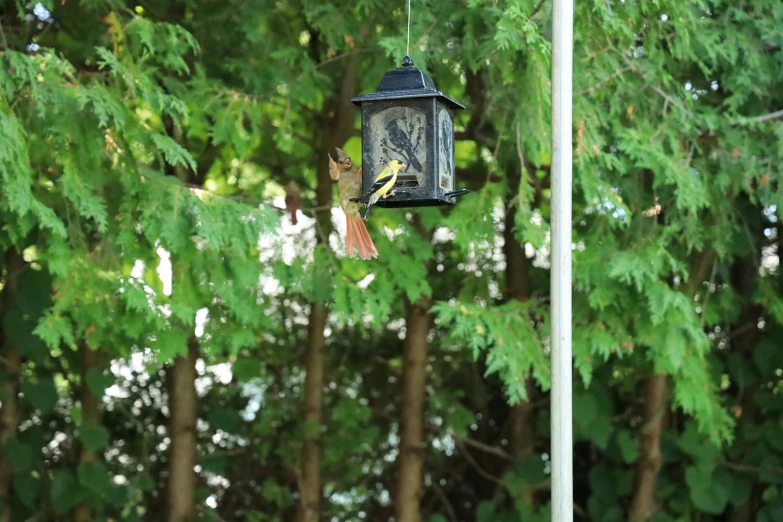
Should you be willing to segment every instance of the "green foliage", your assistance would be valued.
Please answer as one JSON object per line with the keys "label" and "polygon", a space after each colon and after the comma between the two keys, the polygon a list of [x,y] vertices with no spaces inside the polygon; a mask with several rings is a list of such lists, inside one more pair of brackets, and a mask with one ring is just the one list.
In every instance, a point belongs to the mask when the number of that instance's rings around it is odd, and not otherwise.
{"label": "green foliage", "polygon": [[41,482],[31,474],[25,474],[19,473],[14,478],[14,482],[13,486],[18,493],[20,502],[28,509],[34,509],[35,506],[41,495]]}
{"label": "green foliage", "polygon": [[64,513],[80,503],[88,496],[88,491],[80,487],[73,473],[67,469],[61,469],[54,472],[50,488],[51,499],[54,509],[59,513]]}
{"label": "green foliage", "polygon": [[624,430],[617,433],[616,442],[619,447],[623,461],[629,464],[635,462],[639,455],[639,441],[635,438],[633,436],[631,432],[627,430]]}
{"label": "green foliage", "polygon": [[[66,519],[77,505],[89,506],[95,520],[150,521],[165,511],[166,467],[172,455],[166,417],[168,364],[198,348],[197,497],[199,517],[212,520],[289,520],[298,507],[302,438],[321,434],[322,520],[388,520],[394,511],[402,403],[399,387],[409,377],[402,358],[408,304],[431,305],[424,410],[422,520],[548,521],[549,429],[551,110],[551,4],[534,0],[413,2],[410,54],[444,92],[468,105],[455,115],[458,186],[472,189],[455,207],[376,211],[367,225],[381,255],[370,263],[344,256],[341,211],[320,207],[329,187],[319,186],[327,147],[340,146],[361,161],[358,111],[338,122],[345,98],[377,88],[379,77],[401,60],[406,44],[407,12],[375,0],[336,2],[283,0],[261,9],[246,2],[71,0],[11,4],[0,10],[0,215],[2,326],[1,402],[12,401],[18,380],[18,428],[1,448],[12,467],[11,521]],[[782,520],[783,352],[779,348],[783,309],[779,262],[783,125],[773,114],[782,108],[780,32],[783,16],[780,2],[660,2],[576,3],[574,61],[574,414],[576,503],[591,521],[626,521],[649,422],[643,383],[652,374],[667,376],[654,522],[734,519],[747,504],[752,520]],[[314,302],[326,309],[322,424],[301,420],[309,316]],[[296,180],[305,202],[296,228],[280,213],[285,184]],[[100,422],[81,418],[84,384],[100,403]],[[100,355],[101,363],[82,374],[83,354]],[[522,402],[528,412],[521,437],[514,422]],[[21,272],[6,265],[16,253],[23,257]],[[81,451],[95,452],[96,461],[79,462]],[[533,490],[534,506],[521,501]]]}
{"label": "green foliage", "polygon": [[44,413],[50,411],[56,403],[58,398],[57,391],[54,384],[51,380],[36,382],[26,382],[22,383],[21,388],[22,392],[33,407]]}
{"label": "green foliage", "polygon": [[87,451],[96,452],[104,448],[108,444],[110,435],[107,429],[102,426],[93,426],[87,423],[82,423],[78,429],[78,436]]}
{"label": "green foliage", "polygon": [[[588,389],[581,391],[575,391],[573,398],[574,418],[574,438],[579,439],[585,439],[590,441],[599,448],[606,449],[614,430],[611,420],[612,404],[611,397],[607,389],[597,383]],[[617,444],[621,444],[620,434],[617,435]]]}
{"label": "green foliage", "polygon": [[696,508],[708,513],[719,514],[723,512],[729,499],[729,494],[731,490],[731,475],[725,470],[721,469],[711,472],[702,468],[690,467],[686,469],[685,480],[688,486],[691,498]]}
{"label": "green foliage", "polygon": [[20,472],[27,471],[32,467],[33,459],[33,448],[14,439],[10,439],[6,442],[6,446],[8,453],[8,458],[15,472]]}
{"label": "green foliage", "polygon": [[92,463],[83,463],[78,466],[77,471],[78,482],[90,492],[101,496],[105,495],[110,487],[111,482],[109,477],[108,470],[104,464],[99,462]]}
{"label": "green foliage", "polygon": [[102,397],[106,389],[110,387],[114,382],[114,378],[107,372],[101,370],[97,367],[92,367],[87,370],[85,377],[87,385],[91,393],[97,397]]}
{"label": "green foliage", "polygon": [[540,332],[543,326],[535,324],[529,317],[544,312],[533,303],[510,302],[504,305],[490,309],[481,306],[440,303],[434,307],[441,325],[452,326],[451,336],[456,339],[467,341],[467,347],[471,349],[476,359],[482,351],[488,350],[486,375],[499,373],[506,387],[510,402],[526,401],[525,378],[531,374],[543,389],[549,389],[550,377]]}

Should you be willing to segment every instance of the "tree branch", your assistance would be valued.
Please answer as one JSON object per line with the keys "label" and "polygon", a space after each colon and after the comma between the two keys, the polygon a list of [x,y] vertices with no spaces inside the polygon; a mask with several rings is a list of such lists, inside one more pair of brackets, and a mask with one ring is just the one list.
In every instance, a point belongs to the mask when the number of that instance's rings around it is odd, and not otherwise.
{"label": "tree branch", "polygon": [[9,47],[8,44],[3,28],[2,23],[0,23],[0,39],[2,40],[1,44],[2,42],[3,49],[7,49]]}
{"label": "tree branch", "polygon": [[459,179],[479,184],[485,184],[488,182],[498,182],[502,180],[497,176],[482,172],[474,168],[455,168],[455,176]]}
{"label": "tree branch", "polygon": [[727,468],[735,471],[751,473],[761,473],[770,472],[783,474],[783,467],[768,466],[766,467],[759,467],[726,461],[722,461],[721,465]]}
{"label": "tree branch", "polygon": [[446,511],[449,516],[449,519],[453,522],[459,522],[455,512],[443,490],[440,487],[436,480],[432,480],[432,487],[433,489],[441,500]]}
{"label": "tree branch", "polygon": [[318,69],[327,65],[331,63],[345,58],[356,54],[370,52],[376,52],[381,50],[381,48],[377,46],[373,46],[371,47],[356,49],[339,54],[332,57],[324,60],[316,64],[314,68]]}
{"label": "tree branch", "polygon": [[461,452],[465,457],[468,462],[476,471],[479,475],[488,480],[492,482],[500,485],[506,487],[505,482],[501,479],[490,474],[481,468],[472,456],[460,439],[454,439],[460,447],[462,451]]}
{"label": "tree branch", "polygon": [[467,445],[509,461],[514,460],[511,455],[500,449],[469,438],[462,437],[455,435],[451,436],[458,442]]}
{"label": "tree branch", "polygon": [[[203,194],[207,194],[212,197],[226,199],[254,205],[262,205],[270,207],[279,213],[285,213],[286,209],[275,206],[271,201],[255,199],[240,195],[229,195],[216,193],[204,188],[200,185],[181,180],[173,181],[173,177],[168,177],[166,182],[159,179],[160,173],[152,169],[141,166],[139,166],[139,175],[145,179],[153,182],[168,185],[178,185],[198,195]],[[314,214],[318,212],[329,211],[333,208],[330,204],[310,207],[300,208],[301,211]]]}
{"label": "tree branch", "polygon": [[579,95],[591,93],[595,91],[598,87],[616,77],[621,75],[626,72],[634,70],[630,66],[626,66],[626,67],[619,69],[612,74],[598,81],[590,87],[579,91]]}
{"label": "tree branch", "polygon": [[746,118],[744,121],[749,122],[762,122],[779,118],[783,118],[783,110],[779,110],[774,112],[759,116]]}
{"label": "tree branch", "polygon": [[528,17],[529,19],[536,15],[541,9],[543,6],[546,0],[540,0],[540,1],[535,7]]}

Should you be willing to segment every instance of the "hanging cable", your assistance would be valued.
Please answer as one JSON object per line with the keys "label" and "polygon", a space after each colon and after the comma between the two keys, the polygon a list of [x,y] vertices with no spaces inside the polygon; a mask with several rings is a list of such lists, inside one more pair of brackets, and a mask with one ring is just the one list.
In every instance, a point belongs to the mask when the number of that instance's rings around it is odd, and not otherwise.
{"label": "hanging cable", "polygon": [[411,12],[411,0],[408,0],[408,12],[407,37],[406,52],[406,56],[410,55],[409,47],[410,43],[410,34]]}

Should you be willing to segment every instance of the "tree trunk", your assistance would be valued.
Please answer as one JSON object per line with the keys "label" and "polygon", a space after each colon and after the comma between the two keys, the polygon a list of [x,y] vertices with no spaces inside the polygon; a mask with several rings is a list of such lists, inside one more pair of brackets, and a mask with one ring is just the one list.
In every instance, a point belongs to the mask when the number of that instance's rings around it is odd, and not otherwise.
{"label": "tree trunk", "polygon": [[755,484],[751,486],[751,492],[748,497],[743,503],[736,507],[732,506],[728,518],[728,522],[750,522],[755,519],[754,515],[755,515],[753,507],[753,491]]}
{"label": "tree trunk", "polygon": [[[317,522],[320,518],[320,504],[322,493],[322,484],[320,464],[321,450],[321,435],[323,411],[323,395],[325,364],[325,338],[324,331],[328,320],[329,308],[323,303],[311,302],[308,322],[308,335],[304,360],[306,375],[304,388],[303,419],[308,428],[303,441],[299,488],[301,498],[297,518],[297,522]],[[332,181],[328,171],[328,161],[326,157],[332,147],[328,131],[324,129],[322,153],[317,160],[316,176],[317,174],[316,203],[318,207],[330,207],[332,203]],[[327,239],[331,231],[331,213],[322,212],[316,216],[318,231],[317,242],[328,247]],[[317,284],[330,284],[327,280]]]}
{"label": "tree trunk", "polygon": [[[655,496],[658,476],[662,463],[660,444],[668,408],[667,375],[653,375],[646,378],[643,387],[643,394],[645,402],[643,415],[644,423],[639,433],[640,447],[640,455],[636,464],[635,483],[628,515],[629,522],[645,521],[655,513]],[[695,255],[691,264],[691,279],[684,290],[689,297],[699,292],[713,265],[716,254],[710,250],[705,250]],[[703,306],[707,306],[707,297],[703,301]],[[663,219],[659,213],[658,219]]]}
{"label": "tree trunk", "polygon": [[320,465],[321,450],[320,443],[322,416],[324,368],[325,364],[325,341],[324,330],[329,311],[324,305],[312,303],[310,312],[308,330],[308,341],[305,364],[306,373],[304,395],[304,421],[308,425],[303,445],[300,486],[301,503],[298,518],[299,522],[317,522],[320,517],[320,503],[322,492]]}
{"label": "tree trunk", "polygon": [[[634,482],[634,488],[631,498],[631,502],[627,515],[630,522],[634,522],[647,520],[655,512],[655,494],[657,486],[657,477],[662,464],[662,457],[660,449],[660,441],[663,429],[664,418],[667,407],[667,377],[663,375],[651,375],[644,380],[642,393],[644,398],[643,424],[638,434],[640,445],[640,454],[636,463]],[[644,189],[651,192],[654,181],[654,173],[649,170],[643,170],[640,174],[640,182]],[[702,281],[701,275],[692,274],[690,282],[691,286],[698,284]],[[656,219],[658,223],[664,223],[664,213],[660,212]],[[705,262],[700,266],[706,266]]]}
{"label": "tree trunk", "polygon": [[[525,253],[524,247],[518,240],[514,232],[517,212],[517,208],[513,201],[507,201],[505,207],[504,234],[504,254],[506,262],[505,272],[506,282],[505,293],[507,299],[523,302],[529,300],[531,293],[531,286],[529,273],[530,263]],[[515,178],[509,174],[509,182],[513,197],[518,191],[520,182],[518,174]]]}
{"label": "tree trunk", "polygon": [[[505,206],[504,239],[504,253],[506,260],[506,299],[524,302],[530,298],[531,294],[529,269],[531,264],[525,253],[524,247],[519,241],[514,233],[517,211],[517,207],[514,203],[514,199],[518,193],[521,179],[517,169],[508,174],[511,196]],[[534,450],[534,409],[530,400],[512,406],[509,412],[509,440],[511,453],[514,457],[523,458],[531,456]],[[534,506],[534,486],[526,485],[522,492],[522,500],[530,506]],[[529,377],[524,381],[529,400],[535,387]]]}
{"label": "tree trunk", "polygon": [[[2,404],[0,408],[0,506],[0,522],[9,522],[11,518],[9,500],[11,496],[12,470],[9,460],[5,454],[5,445],[7,440],[15,436],[19,423],[18,406],[19,376],[21,368],[21,359],[18,351],[11,341],[7,333],[3,331],[0,339],[1,344],[0,350],[3,379],[0,385],[0,400]],[[9,249],[5,255],[6,276],[2,293],[2,302],[3,314],[15,308],[18,290],[18,275],[24,266],[24,259],[13,249]]]}
{"label": "tree trunk", "polygon": [[[296,518],[297,522],[317,522],[320,518],[320,505],[322,493],[322,482],[320,465],[321,449],[321,428],[323,413],[323,396],[325,361],[325,339],[324,332],[330,311],[324,303],[311,302],[308,323],[308,336],[304,361],[306,374],[303,407],[303,419],[308,427],[303,442],[299,481],[300,504]],[[320,146],[314,159],[316,167],[316,207],[329,208],[332,204],[333,183],[329,173],[327,155],[334,154],[334,148],[343,145],[353,132],[354,116],[350,99],[355,93],[357,82],[357,55],[353,55],[346,61],[338,96],[325,100],[322,112],[323,126],[319,129]],[[328,248],[328,238],[332,229],[331,212],[316,213],[317,243]],[[320,60],[319,40],[318,35],[314,30],[310,43],[310,51],[314,60]],[[359,33],[360,38],[368,34],[364,28]],[[330,284],[327,280],[320,284]]]}
{"label": "tree trunk", "polygon": [[667,409],[667,377],[663,375],[655,375],[647,378],[644,384],[644,424],[640,432],[641,452],[636,465],[635,485],[628,517],[630,522],[640,522],[648,519],[655,512],[655,495],[658,473],[662,464],[662,457],[660,447],[660,442],[664,424],[665,413]]}
{"label": "tree trunk", "polygon": [[[531,456],[534,451],[534,445],[533,420],[534,408],[530,401],[522,402],[511,407],[509,414],[509,442],[511,454],[517,458],[523,458]],[[535,488],[531,485],[526,485],[522,491],[521,496],[523,501],[530,506],[534,506],[534,498]],[[526,379],[526,384],[528,395],[534,390],[530,379]]]}
{"label": "tree trunk", "polygon": [[432,317],[429,312],[431,302],[430,298],[422,298],[415,304],[408,306],[408,315],[406,321],[406,335],[404,349],[402,387],[399,454],[398,459],[398,477],[396,507],[396,522],[417,522],[421,521],[420,506],[422,491],[424,457],[423,440],[423,413],[425,396],[428,343],[427,337],[432,324]]}
{"label": "tree trunk", "polygon": [[195,337],[191,337],[188,342],[188,355],[177,357],[169,371],[169,433],[170,443],[168,469],[169,473],[168,492],[168,522],[190,522],[194,520],[195,498],[195,471],[197,444],[196,430],[197,416],[197,396],[195,386],[197,374],[195,366],[198,358],[198,345]]}
{"label": "tree trunk", "polygon": [[[82,359],[82,366],[81,387],[79,392],[81,405],[83,423],[92,427],[98,427],[100,424],[100,398],[94,395],[87,384],[87,374],[90,369],[100,365],[100,353],[96,350],[90,349],[86,344],[82,342],[80,348]],[[73,522],[89,522],[93,517],[91,508],[85,503],[77,506],[74,511]],[[79,461],[80,464],[88,464],[96,462],[99,459],[97,453],[89,450],[82,446],[80,450]]]}
{"label": "tree trunk", "polygon": [[[763,336],[757,325],[759,319],[764,313],[763,308],[753,301],[753,293],[756,287],[759,272],[755,265],[756,258],[751,255],[737,260],[732,267],[731,280],[733,286],[743,301],[743,306],[739,317],[734,327],[737,332],[742,331],[732,342],[732,351],[752,361],[753,353]],[[738,421],[748,428],[758,425],[760,414],[753,397],[757,391],[757,386],[743,387],[739,395],[739,409],[735,410]],[[754,507],[754,496],[759,495],[759,483],[754,483],[751,487],[749,496],[741,505],[731,507],[728,522],[749,522],[755,518]]]}

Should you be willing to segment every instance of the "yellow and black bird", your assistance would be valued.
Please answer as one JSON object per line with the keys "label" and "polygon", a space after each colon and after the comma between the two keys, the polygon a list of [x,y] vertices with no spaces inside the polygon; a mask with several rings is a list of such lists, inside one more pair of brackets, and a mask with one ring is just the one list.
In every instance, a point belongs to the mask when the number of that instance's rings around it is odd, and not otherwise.
{"label": "yellow and black bird", "polygon": [[357,201],[367,205],[367,210],[364,217],[365,221],[369,218],[371,211],[373,205],[382,197],[394,196],[395,192],[391,190],[395,183],[397,178],[398,172],[407,166],[398,160],[391,160],[383,170],[377,175],[373,184],[367,192],[360,198],[352,198],[351,201]]}

